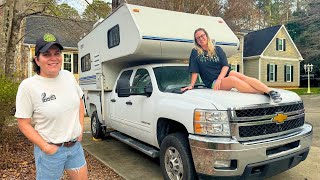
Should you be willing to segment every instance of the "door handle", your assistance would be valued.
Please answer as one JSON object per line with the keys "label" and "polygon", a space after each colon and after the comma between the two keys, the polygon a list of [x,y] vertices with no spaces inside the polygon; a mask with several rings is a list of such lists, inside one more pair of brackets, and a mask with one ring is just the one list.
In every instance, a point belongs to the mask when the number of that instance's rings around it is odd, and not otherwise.
{"label": "door handle", "polygon": [[127,101],[126,104],[128,105],[132,105],[132,102],[131,101]]}
{"label": "door handle", "polygon": [[116,100],[115,99],[111,99],[111,102],[116,102]]}

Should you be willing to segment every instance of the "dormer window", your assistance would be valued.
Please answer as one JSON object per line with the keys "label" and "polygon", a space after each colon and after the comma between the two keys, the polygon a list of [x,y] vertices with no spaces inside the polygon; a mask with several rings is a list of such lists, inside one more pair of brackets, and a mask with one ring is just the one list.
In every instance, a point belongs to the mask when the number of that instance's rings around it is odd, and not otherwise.
{"label": "dormer window", "polygon": [[282,38],[276,38],[276,50],[279,51],[285,51],[286,49],[286,40]]}

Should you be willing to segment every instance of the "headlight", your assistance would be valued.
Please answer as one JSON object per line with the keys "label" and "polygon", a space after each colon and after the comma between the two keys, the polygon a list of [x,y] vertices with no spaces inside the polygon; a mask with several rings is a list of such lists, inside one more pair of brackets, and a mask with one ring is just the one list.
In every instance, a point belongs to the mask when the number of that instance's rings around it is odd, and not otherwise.
{"label": "headlight", "polygon": [[227,111],[207,110],[195,110],[194,113],[194,133],[197,134],[205,135],[222,136],[230,136],[230,131],[229,120],[228,116]]}

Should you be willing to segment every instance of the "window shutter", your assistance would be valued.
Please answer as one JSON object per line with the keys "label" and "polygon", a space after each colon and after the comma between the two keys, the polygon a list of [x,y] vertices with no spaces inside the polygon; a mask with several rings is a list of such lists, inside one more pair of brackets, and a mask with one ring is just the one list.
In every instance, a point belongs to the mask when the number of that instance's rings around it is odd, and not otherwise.
{"label": "window shutter", "polygon": [[269,81],[269,74],[270,68],[270,64],[267,64],[267,81]]}
{"label": "window shutter", "polygon": [[278,44],[279,38],[276,38],[276,50],[278,50]]}
{"label": "window shutter", "polygon": [[283,51],[286,51],[286,39],[283,39]]}
{"label": "window shutter", "polygon": [[277,65],[275,65],[275,83],[277,80]]}
{"label": "window shutter", "polygon": [[240,66],[241,65],[237,64],[237,72],[240,72]]}
{"label": "window shutter", "polygon": [[293,82],[293,67],[295,66],[291,66],[291,82]]}
{"label": "window shutter", "polygon": [[284,65],[284,82],[286,82],[287,81],[286,76],[286,65]]}

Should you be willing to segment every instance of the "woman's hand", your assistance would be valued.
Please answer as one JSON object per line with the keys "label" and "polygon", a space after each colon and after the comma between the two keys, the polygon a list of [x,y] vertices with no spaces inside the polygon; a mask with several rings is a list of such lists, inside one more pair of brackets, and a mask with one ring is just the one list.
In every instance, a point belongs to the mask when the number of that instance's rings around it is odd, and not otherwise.
{"label": "woman's hand", "polygon": [[214,84],[214,90],[219,90],[221,85],[221,80],[219,79],[217,79]]}
{"label": "woman's hand", "polygon": [[188,86],[183,88],[181,88],[181,92],[186,92],[184,91],[189,90],[193,89],[193,86],[191,85]]}
{"label": "woman's hand", "polygon": [[82,138],[83,134],[81,132],[81,134],[77,139],[77,141],[81,142],[82,140]]}
{"label": "woman's hand", "polygon": [[43,152],[47,154],[47,155],[51,155],[55,154],[58,150],[59,147],[53,144],[47,144],[43,150]]}

